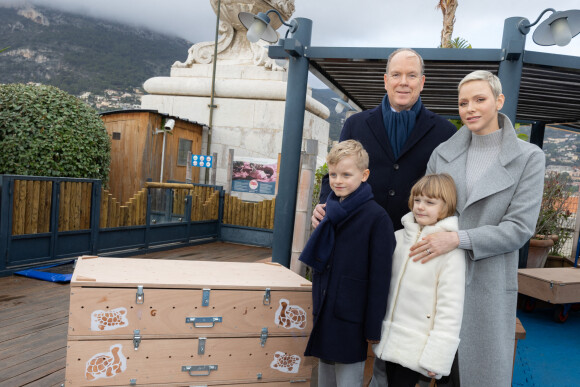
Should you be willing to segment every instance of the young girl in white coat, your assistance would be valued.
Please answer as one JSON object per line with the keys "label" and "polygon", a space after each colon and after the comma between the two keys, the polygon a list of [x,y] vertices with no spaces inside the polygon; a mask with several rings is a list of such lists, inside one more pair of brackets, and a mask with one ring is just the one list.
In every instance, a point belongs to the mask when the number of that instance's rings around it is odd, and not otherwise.
{"label": "young girl in white coat", "polygon": [[393,256],[392,271],[387,311],[383,324],[380,343],[373,347],[378,358],[386,361],[388,387],[414,387],[421,375],[439,379],[449,374],[458,346],[463,310],[465,282],[465,254],[463,250],[455,249],[435,260],[422,264],[409,257],[410,247],[423,237],[435,232],[458,230],[458,218],[454,216],[456,205],[456,189],[453,179],[447,174],[424,175],[412,188],[408,206],[412,211],[401,218],[404,229],[398,230],[395,234],[397,245]]}

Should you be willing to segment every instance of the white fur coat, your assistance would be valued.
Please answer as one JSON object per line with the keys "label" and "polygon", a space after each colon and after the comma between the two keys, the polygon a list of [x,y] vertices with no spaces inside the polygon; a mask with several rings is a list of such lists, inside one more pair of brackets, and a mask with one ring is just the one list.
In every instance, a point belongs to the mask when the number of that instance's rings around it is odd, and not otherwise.
{"label": "white fur coat", "polygon": [[465,288],[465,254],[463,250],[457,249],[423,264],[409,258],[410,247],[421,238],[429,234],[442,231],[458,231],[458,220],[456,216],[445,218],[434,225],[421,228],[415,221],[412,213],[408,213],[402,219],[404,228],[395,233],[397,244],[393,257],[392,273],[388,301],[387,313],[383,322],[382,333],[380,343],[374,346],[374,352],[381,359],[396,363],[427,376],[429,370],[436,373],[438,379],[449,374],[453,360],[459,344],[459,335],[461,326]]}

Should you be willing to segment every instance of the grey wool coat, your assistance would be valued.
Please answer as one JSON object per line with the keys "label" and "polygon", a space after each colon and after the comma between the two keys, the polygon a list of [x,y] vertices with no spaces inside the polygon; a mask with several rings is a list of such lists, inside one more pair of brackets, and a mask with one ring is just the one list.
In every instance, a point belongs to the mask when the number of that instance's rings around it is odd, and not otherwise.
{"label": "grey wool coat", "polygon": [[490,386],[499,387],[511,386],[516,314],[518,249],[533,235],[541,202],[544,178],[545,156],[541,148],[518,139],[509,118],[500,113],[498,120],[503,133],[500,153],[474,187],[469,198],[466,193],[466,158],[472,135],[465,125],[450,139],[435,149],[428,163],[427,173],[448,173],[455,179],[458,195],[457,211],[459,215],[459,229],[467,231],[472,243],[472,250],[466,250],[466,288],[463,321],[458,352],[461,386],[466,387]]}

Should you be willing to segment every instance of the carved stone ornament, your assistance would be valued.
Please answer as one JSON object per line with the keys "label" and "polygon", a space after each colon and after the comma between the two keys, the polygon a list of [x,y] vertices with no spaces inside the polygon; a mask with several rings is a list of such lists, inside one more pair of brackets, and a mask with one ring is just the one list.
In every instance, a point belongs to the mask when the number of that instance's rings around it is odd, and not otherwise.
{"label": "carved stone ornament", "polygon": [[[221,4],[218,45],[217,50],[219,62],[223,64],[253,64],[273,70],[284,70],[267,56],[267,43],[260,41],[254,44],[249,42],[246,37],[247,30],[238,19],[238,12],[248,12],[256,14],[260,12],[266,12],[270,9],[276,9],[287,22],[294,12],[294,0],[221,0]],[[188,59],[184,62],[176,61],[172,66],[178,68],[189,68],[196,63],[208,64],[213,62],[215,41],[195,43],[188,51]],[[282,24],[276,15],[270,14],[272,27],[277,30]],[[217,6],[218,0],[209,0],[217,16]]]}

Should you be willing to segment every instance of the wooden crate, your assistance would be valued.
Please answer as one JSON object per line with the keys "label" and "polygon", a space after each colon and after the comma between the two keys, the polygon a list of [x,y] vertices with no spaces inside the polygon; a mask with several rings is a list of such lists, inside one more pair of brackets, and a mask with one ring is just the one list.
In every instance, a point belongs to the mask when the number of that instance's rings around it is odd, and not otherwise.
{"label": "wooden crate", "polygon": [[544,268],[518,269],[518,292],[535,298],[555,304],[573,303],[580,302],[580,269],[572,267],[566,268]]}
{"label": "wooden crate", "polygon": [[314,359],[302,356],[311,328],[311,283],[280,265],[269,263],[244,263],[81,257],[77,262],[71,283],[70,307],[67,352],[66,385],[75,386],[168,385],[257,385],[261,386],[309,383]]}

